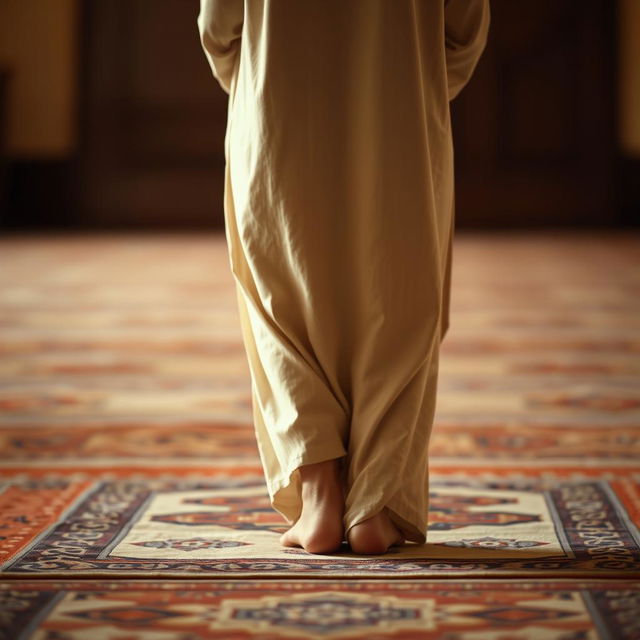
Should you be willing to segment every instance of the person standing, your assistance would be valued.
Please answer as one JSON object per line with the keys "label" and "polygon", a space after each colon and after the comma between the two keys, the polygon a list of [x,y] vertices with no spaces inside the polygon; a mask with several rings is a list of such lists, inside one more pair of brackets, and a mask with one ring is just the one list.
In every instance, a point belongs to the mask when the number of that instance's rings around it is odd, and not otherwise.
{"label": "person standing", "polygon": [[229,96],[225,142],[225,230],[251,380],[255,433],[272,506],[292,525],[279,539],[283,546],[299,546],[314,554],[336,551],[345,539],[356,554],[382,554],[395,544],[426,542],[429,499],[428,448],[435,410],[440,345],[448,329],[454,210],[453,152],[449,103],[468,82],[486,44],[490,18],[488,0],[201,0],[198,24],[201,42],[215,78]]}

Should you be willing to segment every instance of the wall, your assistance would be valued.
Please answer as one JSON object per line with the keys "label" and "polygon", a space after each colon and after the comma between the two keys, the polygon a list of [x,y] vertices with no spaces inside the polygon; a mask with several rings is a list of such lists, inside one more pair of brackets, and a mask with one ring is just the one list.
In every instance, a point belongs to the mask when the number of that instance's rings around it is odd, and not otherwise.
{"label": "wall", "polygon": [[[13,71],[8,108],[8,170],[4,191],[0,164],[0,228],[47,224],[59,226],[222,227],[223,140],[228,96],[216,87],[198,41],[196,26],[197,0],[0,0],[0,69],[8,65]],[[636,219],[640,198],[640,0],[584,0],[576,12],[574,0],[543,0],[533,3],[492,0],[493,19],[491,41],[471,84],[454,106],[457,142],[459,225],[485,226],[544,224],[626,223]],[[555,164],[541,153],[556,150]],[[615,186],[617,202],[608,194]]]}
{"label": "wall", "polygon": [[621,150],[627,154],[640,157],[640,2],[636,0],[620,0],[618,16],[618,47],[619,61],[618,76],[619,122],[618,133]]}
{"label": "wall", "polygon": [[11,73],[7,110],[7,152],[10,157],[19,159],[64,157],[72,153],[76,145],[78,46],[78,0],[1,0],[0,5],[0,66],[7,67]]}

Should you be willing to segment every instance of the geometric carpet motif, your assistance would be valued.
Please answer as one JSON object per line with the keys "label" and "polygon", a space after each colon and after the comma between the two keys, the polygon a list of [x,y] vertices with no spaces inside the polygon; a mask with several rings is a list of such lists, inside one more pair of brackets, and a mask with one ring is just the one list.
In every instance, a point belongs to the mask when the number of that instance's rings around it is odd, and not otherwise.
{"label": "geometric carpet motif", "polygon": [[0,583],[0,598],[5,638],[22,638],[37,630],[37,638],[83,640],[87,638],[186,639],[256,638],[265,639],[329,638],[334,639],[365,638],[440,639],[460,640],[517,638],[522,640],[582,638],[639,638],[640,620],[636,615],[640,604],[640,582],[527,580],[461,581],[454,578],[445,582],[436,580],[352,581],[285,580],[119,581],[33,581]]}
{"label": "geometric carpet motif", "polygon": [[224,233],[15,236],[0,240],[0,638],[184,640],[194,638],[441,638],[452,640],[532,638],[640,638],[640,257],[638,233],[457,233],[454,246],[450,330],[442,346],[435,420],[429,448],[429,525],[426,545],[406,544],[378,557],[354,555],[346,543],[334,554],[320,555],[278,545],[287,523],[269,504],[252,423],[250,379]]}

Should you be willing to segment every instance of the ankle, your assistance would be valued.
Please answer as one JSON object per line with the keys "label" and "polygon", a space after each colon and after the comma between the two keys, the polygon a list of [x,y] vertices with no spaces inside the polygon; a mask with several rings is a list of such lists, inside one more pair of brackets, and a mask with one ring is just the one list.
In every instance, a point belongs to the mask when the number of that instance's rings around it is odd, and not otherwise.
{"label": "ankle", "polygon": [[303,485],[316,486],[324,485],[332,481],[340,478],[340,459],[331,459],[323,462],[300,466],[299,469],[300,478]]}
{"label": "ankle", "polygon": [[299,468],[300,474],[302,495],[303,501],[313,502],[317,500],[335,496],[337,491],[343,492],[340,470],[340,459],[332,459],[330,460],[303,466]]}
{"label": "ankle", "polygon": [[344,491],[340,485],[330,479],[326,479],[323,481],[302,481],[301,495],[303,503],[311,505],[328,500],[334,501],[340,497],[344,499]]}

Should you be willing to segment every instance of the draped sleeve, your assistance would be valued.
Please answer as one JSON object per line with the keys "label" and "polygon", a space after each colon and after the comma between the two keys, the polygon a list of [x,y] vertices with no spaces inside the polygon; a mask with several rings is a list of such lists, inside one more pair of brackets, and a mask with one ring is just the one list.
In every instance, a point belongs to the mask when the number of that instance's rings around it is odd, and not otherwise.
{"label": "draped sleeve", "polygon": [[449,100],[453,100],[465,86],[470,79],[487,42],[490,19],[489,0],[445,0],[445,48],[448,82]]}
{"label": "draped sleeve", "polygon": [[214,76],[227,95],[230,91],[231,78],[235,64],[235,59],[239,52],[244,19],[244,0],[200,0],[200,11],[197,20],[201,43]]}

